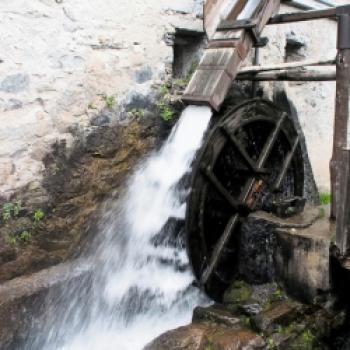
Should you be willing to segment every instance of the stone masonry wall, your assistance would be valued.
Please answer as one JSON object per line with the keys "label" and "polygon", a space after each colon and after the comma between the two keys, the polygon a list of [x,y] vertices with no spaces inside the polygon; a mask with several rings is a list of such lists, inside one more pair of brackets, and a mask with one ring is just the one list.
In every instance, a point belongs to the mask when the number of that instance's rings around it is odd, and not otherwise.
{"label": "stone masonry wall", "polygon": [[5,198],[29,183],[33,187],[41,186],[44,170],[43,160],[53,142],[65,140],[68,152],[74,143],[77,133],[87,135],[100,121],[95,118],[106,105],[113,105],[114,114],[106,124],[119,122],[123,115],[123,105],[137,94],[144,96],[150,94],[153,84],[165,77],[173,59],[172,47],[167,45],[164,38],[178,26],[188,28],[201,28],[201,7],[195,0],[179,0],[175,2],[168,0],[97,0],[93,1],[77,0],[15,0],[0,2],[0,30],[2,39],[0,53],[0,195]]}

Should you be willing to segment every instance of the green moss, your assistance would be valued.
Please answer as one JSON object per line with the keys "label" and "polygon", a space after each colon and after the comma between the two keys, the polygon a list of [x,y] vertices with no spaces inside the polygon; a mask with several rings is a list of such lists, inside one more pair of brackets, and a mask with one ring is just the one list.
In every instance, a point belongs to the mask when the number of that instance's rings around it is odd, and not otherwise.
{"label": "green moss", "polygon": [[314,334],[309,330],[305,330],[304,332],[299,335],[291,345],[291,348],[297,350],[316,350],[320,348],[317,344],[316,338]]}
{"label": "green moss", "polygon": [[224,295],[224,303],[231,304],[240,303],[240,302],[248,300],[251,296],[252,292],[250,286],[243,281],[235,281],[226,291]]}
{"label": "green moss", "polygon": [[90,104],[89,102],[88,109],[97,109],[97,107],[91,102]]}
{"label": "green moss", "polygon": [[113,96],[109,96],[105,95],[104,98],[106,105],[108,108],[112,108],[114,106],[115,102],[115,97]]}
{"label": "green moss", "polygon": [[169,93],[169,88],[167,84],[165,83],[166,84],[162,84],[159,88],[159,94],[163,97]]}
{"label": "green moss", "polygon": [[321,205],[327,205],[331,203],[331,194],[329,193],[320,193],[320,201]]}
{"label": "green moss", "polygon": [[269,350],[276,349],[276,345],[272,337],[268,337],[267,339],[267,343],[268,347]]}
{"label": "green moss", "polygon": [[144,117],[145,113],[145,110],[141,108],[134,108],[130,109],[127,113],[129,117]]}

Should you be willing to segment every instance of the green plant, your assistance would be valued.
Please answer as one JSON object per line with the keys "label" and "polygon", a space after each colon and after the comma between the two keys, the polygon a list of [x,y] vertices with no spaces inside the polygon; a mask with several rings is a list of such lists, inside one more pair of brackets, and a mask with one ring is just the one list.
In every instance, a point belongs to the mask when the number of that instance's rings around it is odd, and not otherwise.
{"label": "green plant", "polygon": [[145,113],[145,110],[141,108],[132,108],[132,109],[128,111],[128,116],[131,117],[144,117]]}
{"label": "green plant", "polygon": [[173,117],[174,113],[173,109],[167,105],[163,103],[159,103],[158,106],[160,113],[161,118],[166,121],[170,121]]}
{"label": "green plant", "polygon": [[159,94],[164,97],[165,95],[169,93],[169,89],[167,85],[166,84],[162,84],[159,88]]}
{"label": "green plant", "polygon": [[283,291],[281,289],[277,289],[273,294],[273,299],[276,300],[281,300],[283,297]]}
{"label": "green plant", "polygon": [[17,245],[17,238],[13,235],[8,235],[5,239],[6,243],[13,246],[16,245]]}
{"label": "green plant", "polygon": [[30,241],[31,237],[32,237],[31,232],[30,232],[26,230],[24,231],[22,231],[19,236],[19,237],[22,242],[26,242],[25,243]]}
{"label": "green plant", "polygon": [[21,201],[18,201],[14,203],[9,202],[4,204],[3,203],[2,212],[2,217],[5,222],[9,220],[13,217],[17,217],[22,209],[21,205]]}
{"label": "green plant", "polygon": [[41,221],[44,217],[45,214],[44,213],[41,209],[37,209],[34,213],[33,215],[33,219],[35,223],[37,223]]}
{"label": "green plant", "polygon": [[323,205],[327,205],[331,203],[331,194],[329,193],[320,193],[320,203]]}
{"label": "green plant", "polygon": [[91,102],[90,104],[89,102],[88,109],[97,109],[97,107]]}
{"label": "green plant", "polygon": [[271,350],[276,348],[276,345],[273,338],[271,337],[270,336],[267,340],[268,344],[268,349]]}
{"label": "green plant", "polygon": [[115,103],[115,97],[113,96],[109,96],[105,95],[104,98],[106,105],[108,108],[112,108]]}

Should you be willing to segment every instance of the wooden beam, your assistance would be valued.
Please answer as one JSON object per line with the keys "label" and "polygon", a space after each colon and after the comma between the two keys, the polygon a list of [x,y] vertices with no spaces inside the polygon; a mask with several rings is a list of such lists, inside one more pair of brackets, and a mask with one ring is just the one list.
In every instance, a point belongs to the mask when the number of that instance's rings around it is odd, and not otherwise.
{"label": "wooden beam", "polygon": [[340,252],[341,257],[349,256],[350,250],[350,217],[349,213],[350,205],[350,149],[344,149],[342,152],[342,162],[341,167],[342,175],[340,181],[341,189],[342,189],[340,198],[339,199],[337,215],[336,236],[336,244]]}
{"label": "wooden beam", "polygon": [[336,69],[337,69],[336,78],[337,76],[335,113],[334,123],[333,144],[333,150],[332,159],[330,164],[331,176],[331,189],[332,195],[331,218],[335,219],[339,208],[339,204],[343,200],[341,198],[343,191],[341,184],[342,172],[343,154],[344,156],[343,150],[350,147],[350,138],[349,134],[350,130],[350,110],[349,112],[350,104],[350,46],[350,15],[341,15],[339,19],[338,30],[338,52]]}
{"label": "wooden beam", "polygon": [[[204,54],[199,65],[185,91],[182,100],[188,104],[205,104],[210,105],[214,110],[219,110],[239,70],[239,67],[248,55],[254,44],[254,35],[258,35],[271,17],[278,10],[280,1],[278,0],[261,0],[255,3],[245,12],[252,13],[251,19],[257,24],[254,30],[254,34],[249,30],[241,29],[218,31],[214,33]],[[233,21],[239,19],[239,14],[245,11],[235,11],[242,5],[251,5],[251,2],[233,1],[229,7],[228,16],[223,18]]]}
{"label": "wooden beam", "polygon": [[304,67],[313,66],[325,66],[334,65],[336,64],[336,60],[335,58],[333,59],[311,60],[300,61],[296,62],[281,63],[269,65],[259,66],[253,66],[243,67],[238,74],[255,73],[266,71],[282,70],[284,69]]}
{"label": "wooden beam", "polygon": [[337,9],[335,8],[329,8],[331,9],[317,10],[313,10],[309,11],[292,13],[280,14],[274,16],[269,20],[268,24],[270,25],[275,24],[279,24],[297,22],[313,20],[322,19],[332,18],[336,18],[337,14]]}
{"label": "wooden beam", "polygon": [[307,82],[316,81],[336,81],[336,73],[335,69],[333,70],[322,71],[318,70],[312,70],[290,69],[292,70],[287,70],[271,71],[255,73],[241,73],[237,75],[236,80],[261,81],[303,81]]}

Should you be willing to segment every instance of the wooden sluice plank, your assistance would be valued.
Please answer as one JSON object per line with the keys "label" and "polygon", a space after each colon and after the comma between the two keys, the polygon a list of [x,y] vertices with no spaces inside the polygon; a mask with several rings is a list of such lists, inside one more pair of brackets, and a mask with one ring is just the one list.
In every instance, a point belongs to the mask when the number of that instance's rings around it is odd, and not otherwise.
{"label": "wooden sluice plank", "polygon": [[207,48],[196,71],[187,87],[182,99],[187,103],[196,104],[205,104],[209,105],[216,110],[219,110],[241,65],[254,45],[254,36],[259,34],[270,18],[275,13],[279,6],[279,0],[264,0],[260,1],[252,0],[240,0],[228,2],[231,6],[231,9],[225,9],[227,14],[225,20],[233,21],[241,16],[250,15],[249,19],[253,20],[256,24],[254,35],[252,35],[249,29],[232,29],[216,31],[211,37]]}

